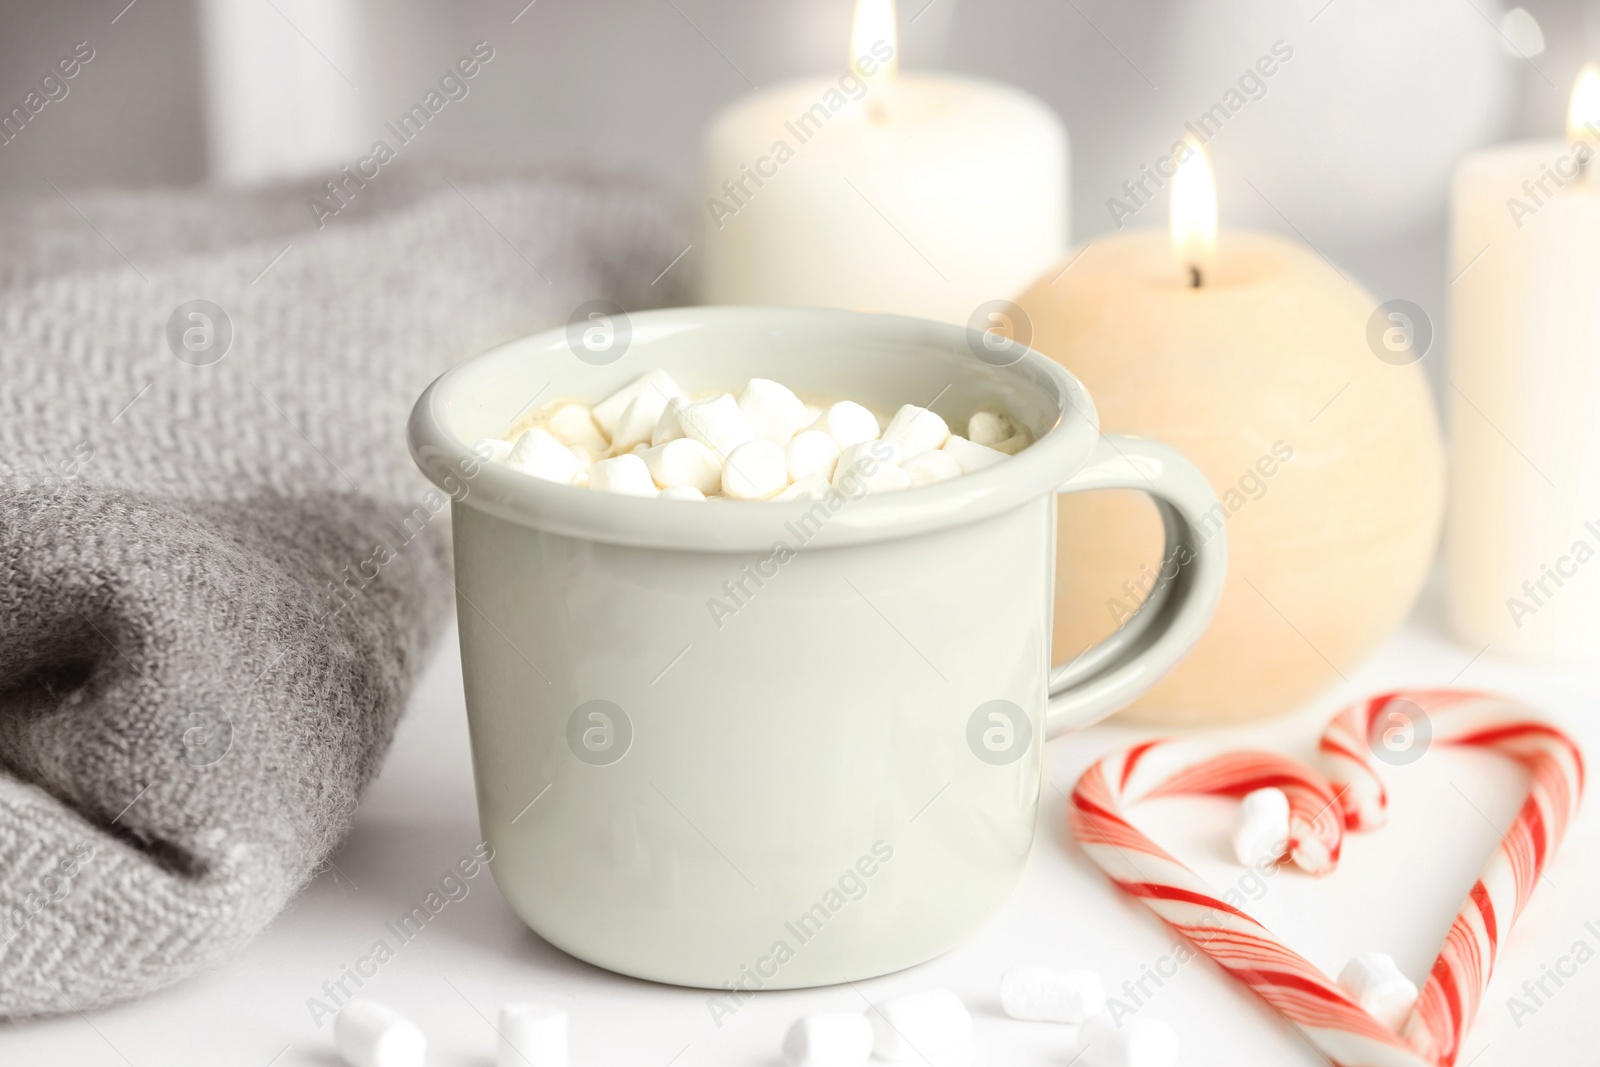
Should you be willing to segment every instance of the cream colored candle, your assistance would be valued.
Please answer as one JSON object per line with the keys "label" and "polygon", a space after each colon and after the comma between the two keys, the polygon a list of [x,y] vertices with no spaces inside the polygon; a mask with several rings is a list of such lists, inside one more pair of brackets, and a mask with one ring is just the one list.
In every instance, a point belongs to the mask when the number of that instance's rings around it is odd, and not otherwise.
{"label": "cream colored candle", "polygon": [[741,99],[717,117],[707,134],[698,254],[700,299],[706,303],[834,306],[894,312],[965,324],[987,302],[1009,297],[1063,253],[1067,242],[1068,152],[1065,129],[1045,104],[1015,89],[964,77],[898,74],[892,5],[885,0],[862,0],[858,9],[850,68],[833,77],[790,83]]}
{"label": "cream colored candle", "polygon": [[1600,73],[1590,67],[1574,91],[1567,142],[1555,139],[1499,146],[1468,155],[1456,172],[1452,203],[1452,504],[1447,536],[1450,619],[1463,642],[1499,653],[1571,660],[1600,658],[1600,314],[1600,177],[1588,163],[1600,110]]}
{"label": "cream colored candle", "polygon": [[[1311,249],[1269,235],[1216,230],[1209,169],[1198,150],[1175,178],[1173,232],[1129,231],[1095,241],[1045,275],[1019,301],[1032,325],[1033,344],[1082,378],[1096,401],[1103,431],[1149,436],[1178,448],[1206,473],[1221,501],[1194,550],[1226,525],[1230,576],[1215,621],[1189,658],[1131,709],[1136,717],[1171,722],[1211,722],[1288,711],[1346,674],[1401,621],[1420,589],[1434,552],[1443,504],[1443,457],[1433,405],[1419,366],[1380,361],[1366,339],[1376,302]],[[1057,661],[1068,660],[1133,617],[1143,597],[1172,577],[1172,561],[1161,561],[1161,522],[1141,495],[1105,493],[1061,500],[1055,649]]]}

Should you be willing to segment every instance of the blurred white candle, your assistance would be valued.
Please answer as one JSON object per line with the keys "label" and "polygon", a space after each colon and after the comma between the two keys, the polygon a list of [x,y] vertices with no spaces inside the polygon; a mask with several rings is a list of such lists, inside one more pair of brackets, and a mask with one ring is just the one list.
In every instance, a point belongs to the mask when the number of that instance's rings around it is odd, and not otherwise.
{"label": "blurred white candle", "polygon": [[849,68],[832,77],[790,83],[746,97],[722,112],[708,131],[703,180],[699,296],[705,303],[839,306],[901,313],[964,323],[986,302],[1009,298],[1064,252],[1067,239],[1068,149],[1065,129],[1044,103],[1013,88],[964,77],[899,74],[892,0],[858,0]]}
{"label": "blurred white candle", "polygon": [[1600,321],[1600,164],[1581,165],[1593,152],[1600,115],[1600,73],[1590,64],[1574,89],[1567,138],[1495,146],[1465,157],[1455,175],[1452,209],[1452,322],[1451,421],[1454,461],[1447,550],[1452,627],[1468,645],[1529,657],[1575,660],[1600,658]]}

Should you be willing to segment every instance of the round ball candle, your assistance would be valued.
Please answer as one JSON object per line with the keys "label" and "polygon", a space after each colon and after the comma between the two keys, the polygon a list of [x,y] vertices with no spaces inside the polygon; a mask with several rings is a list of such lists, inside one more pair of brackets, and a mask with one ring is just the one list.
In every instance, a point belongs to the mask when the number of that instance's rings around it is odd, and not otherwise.
{"label": "round ball candle", "polygon": [[[1172,723],[1218,722],[1290,710],[1347,672],[1402,620],[1420,589],[1434,553],[1443,504],[1443,453],[1434,409],[1420,367],[1377,359],[1367,337],[1375,302],[1311,249],[1269,235],[1217,231],[1209,165],[1196,145],[1174,175],[1172,233],[1129,231],[1089,243],[1068,264],[1046,272],[1019,300],[1035,346],[1081,377],[1095,399],[1103,431],[1152,437],[1180,449],[1207,474],[1221,502],[1191,550],[1202,554],[1218,528],[1227,527],[1230,574],[1215,620],[1189,657],[1129,710],[1135,718]],[[1162,591],[1182,560],[1161,560],[1161,523],[1142,495],[1104,493],[1062,498],[1059,507],[1055,658],[1067,661],[1132,619],[1146,595]]]}
{"label": "round ball candle", "polygon": [[1493,147],[1464,157],[1455,177],[1452,201],[1452,501],[1446,539],[1450,622],[1456,635],[1471,648],[1544,659],[1592,660],[1600,646],[1600,422],[1593,417],[1600,373],[1600,180],[1591,157],[1600,127],[1600,72],[1591,65],[1580,77],[1569,108],[1568,140],[1550,139]]}
{"label": "round ball candle", "polygon": [[898,74],[892,0],[859,0],[849,68],[835,77],[789,83],[739,100],[715,119],[707,135],[703,175],[702,233],[698,240],[700,298],[704,303],[826,306],[885,311],[960,323],[969,322],[984,304],[1011,296],[1064,252],[1067,245],[1068,148],[1065,130],[1045,104],[1015,89],[969,78]]}

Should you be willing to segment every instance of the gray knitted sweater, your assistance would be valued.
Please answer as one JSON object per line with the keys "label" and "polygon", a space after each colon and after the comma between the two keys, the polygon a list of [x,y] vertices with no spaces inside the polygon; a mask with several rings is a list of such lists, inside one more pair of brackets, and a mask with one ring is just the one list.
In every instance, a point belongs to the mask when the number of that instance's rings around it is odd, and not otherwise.
{"label": "gray knitted sweater", "polygon": [[[441,180],[386,171],[386,183],[316,230],[300,188],[241,196],[206,192],[86,195],[7,204],[0,221],[0,1016],[13,1017],[107,1004],[165,986],[231,957],[257,935],[329,858],[388,745],[412,678],[450,603],[444,510],[418,527],[416,508],[429,491],[407,456],[403,425],[416,394],[456,358],[565,318],[579,303],[602,296],[628,307],[669,302],[674,275],[650,284],[684,247],[660,198],[637,190],[551,182]],[[220,306],[231,325],[231,345],[217,360],[221,322],[180,317],[168,343],[174,308],[198,297]]]}

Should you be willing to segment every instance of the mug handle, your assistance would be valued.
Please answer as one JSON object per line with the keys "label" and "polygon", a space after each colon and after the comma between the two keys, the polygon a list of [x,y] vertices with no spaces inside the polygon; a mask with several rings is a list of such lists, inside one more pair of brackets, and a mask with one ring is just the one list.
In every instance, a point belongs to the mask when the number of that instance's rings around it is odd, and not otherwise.
{"label": "mug handle", "polygon": [[[1086,466],[1058,489],[1058,494],[1129,487],[1152,495],[1162,517],[1166,537],[1159,583],[1131,618],[1112,635],[1051,672],[1044,734],[1047,738],[1093,724],[1130,703],[1172,669],[1200,638],[1213,616],[1222,593],[1227,565],[1227,543],[1223,512],[1207,479],[1186,457],[1166,445],[1134,436],[1101,435]],[[1217,524],[1213,533],[1201,544],[1207,516]]]}

